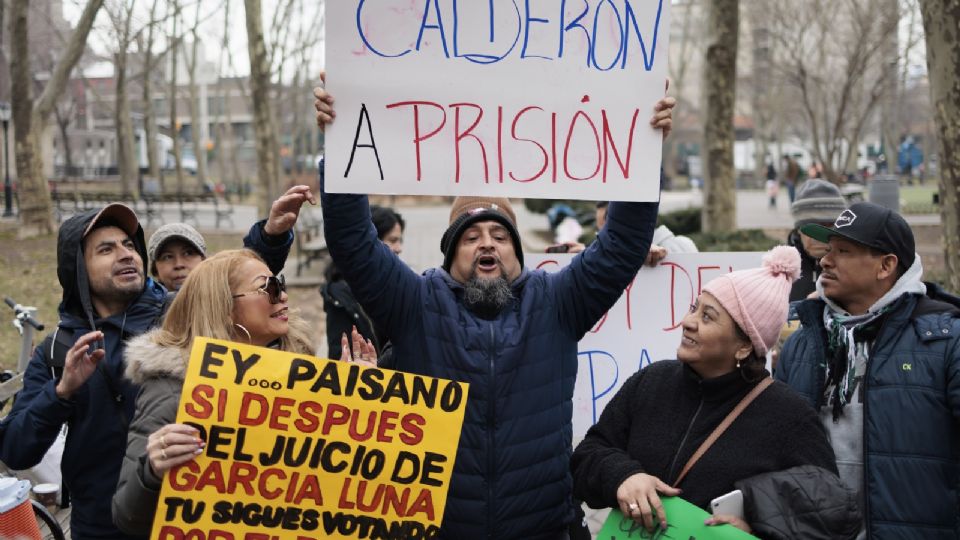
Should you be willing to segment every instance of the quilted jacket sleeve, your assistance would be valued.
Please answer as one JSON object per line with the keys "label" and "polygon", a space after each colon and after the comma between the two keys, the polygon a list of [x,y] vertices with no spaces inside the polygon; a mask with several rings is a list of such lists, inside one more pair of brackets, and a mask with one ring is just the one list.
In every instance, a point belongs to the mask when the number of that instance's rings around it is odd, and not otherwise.
{"label": "quilted jacket sleeve", "polygon": [[658,211],[659,203],[638,203],[610,202],[607,221],[595,242],[579,255],[563,270],[548,277],[554,284],[561,322],[578,340],[613,306],[636,275],[643,263],[651,244]]}
{"label": "quilted jacket sleeve", "polygon": [[114,524],[122,531],[128,534],[144,536],[150,534],[158,503],[161,480],[153,472],[146,458],[146,446],[149,435],[162,427],[175,421],[182,386],[169,379],[151,379],[144,383],[138,396],[135,416],[129,428],[126,452],[124,457],[117,488],[112,500],[112,511]]}
{"label": "quilted jacket sleeve", "polygon": [[388,336],[401,335],[416,318],[415,313],[419,306],[417,300],[422,279],[385,245],[379,240],[371,218],[367,195],[325,193],[324,178],[321,171],[321,201],[324,218],[324,234],[331,255],[357,300],[378,327],[383,328]]}

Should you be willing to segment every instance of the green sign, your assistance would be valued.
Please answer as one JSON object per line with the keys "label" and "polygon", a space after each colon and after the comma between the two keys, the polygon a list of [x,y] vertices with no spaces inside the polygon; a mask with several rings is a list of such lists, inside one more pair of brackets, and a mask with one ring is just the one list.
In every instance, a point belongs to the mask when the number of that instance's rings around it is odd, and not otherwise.
{"label": "green sign", "polygon": [[640,523],[626,517],[617,509],[612,510],[596,540],[646,540],[756,540],[756,537],[728,524],[713,526],[704,525],[705,521],[712,516],[700,508],[678,497],[661,497],[667,518],[668,527],[665,531],[658,528],[649,533]]}

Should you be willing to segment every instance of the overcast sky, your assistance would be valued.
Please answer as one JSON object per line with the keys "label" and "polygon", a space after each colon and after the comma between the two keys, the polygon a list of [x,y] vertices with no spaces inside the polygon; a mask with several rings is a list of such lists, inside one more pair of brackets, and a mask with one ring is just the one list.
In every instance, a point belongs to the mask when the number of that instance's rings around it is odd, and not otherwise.
{"label": "overcast sky", "polygon": [[[244,6],[242,0],[200,0],[200,24],[198,31],[206,59],[215,65],[221,60],[220,55],[224,26],[224,5],[229,1],[230,16],[229,46],[234,68],[232,72],[226,65],[227,60],[224,54],[224,75],[245,75],[249,73]],[[116,40],[112,34],[112,28],[105,9],[122,3],[117,0],[107,0],[100,12],[88,42],[95,52],[108,57],[116,48]],[[322,25],[323,4],[321,0],[298,0],[297,4],[303,11],[302,16],[293,17],[289,30],[289,43],[293,44],[295,35],[299,32],[307,33],[308,25]],[[268,43],[271,38],[271,22],[278,5],[287,3],[280,0],[262,0],[264,29]],[[64,0],[64,16],[74,26],[81,13],[85,0]],[[191,27],[196,19],[196,2],[192,0],[181,0],[181,10],[185,26]],[[133,0],[135,6],[134,15],[141,25],[149,18],[150,1]],[[323,64],[324,47],[322,41],[310,51],[313,61],[311,71],[318,74]],[[165,9],[166,1],[161,1],[158,11]],[[170,31],[171,25],[167,22],[166,31]],[[159,50],[163,46],[155,46],[154,51]]]}

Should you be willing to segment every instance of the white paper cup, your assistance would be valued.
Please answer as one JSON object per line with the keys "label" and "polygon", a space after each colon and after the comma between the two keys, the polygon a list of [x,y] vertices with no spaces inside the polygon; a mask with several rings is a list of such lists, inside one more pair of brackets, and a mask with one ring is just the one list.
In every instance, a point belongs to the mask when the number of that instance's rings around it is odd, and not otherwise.
{"label": "white paper cup", "polygon": [[43,505],[48,507],[56,504],[59,491],[59,486],[52,483],[35,484],[32,489],[36,500]]}

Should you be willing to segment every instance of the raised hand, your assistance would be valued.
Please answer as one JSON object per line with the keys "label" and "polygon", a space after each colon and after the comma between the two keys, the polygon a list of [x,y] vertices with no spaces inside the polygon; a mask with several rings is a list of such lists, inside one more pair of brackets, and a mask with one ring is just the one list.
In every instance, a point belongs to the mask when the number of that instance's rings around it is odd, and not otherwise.
{"label": "raised hand", "polygon": [[357,363],[363,367],[377,367],[377,351],[370,341],[363,338],[354,326],[352,330],[352,354],[351,351],[351,344],[346,333],[343,333],[341,339],[341,361]]}
{"label": "raised hand", "polygon": [[99,331],[92,331],[80,337],[76,342],[67,352],[63,372],[55,390],[58,397],[62,399],[70,399],[73,395],[95,372],[100,361],[104,358],[105,352],[102,348],[97,348],[91,353],[88,348],[98,341],[103,339],[103,333]]}
{"label": "raised hand", "polygon": [[300,210],[306,201],[316,205],[317,201],[309,186],[299,185],[290,188],[287,192],[272,203],[269,216],[267,222],[264,226],[264,232],[270,235],[276,235],[283,234],[292,229],[298,219]]}

